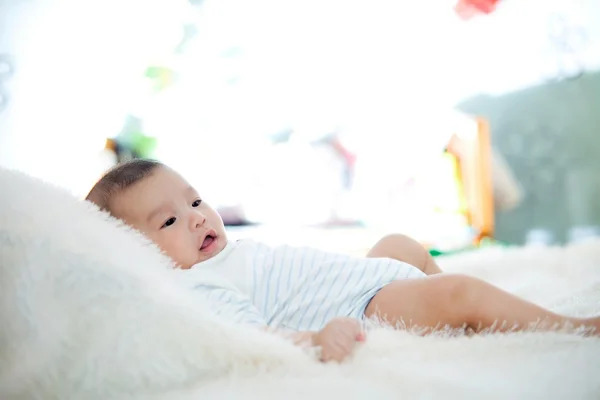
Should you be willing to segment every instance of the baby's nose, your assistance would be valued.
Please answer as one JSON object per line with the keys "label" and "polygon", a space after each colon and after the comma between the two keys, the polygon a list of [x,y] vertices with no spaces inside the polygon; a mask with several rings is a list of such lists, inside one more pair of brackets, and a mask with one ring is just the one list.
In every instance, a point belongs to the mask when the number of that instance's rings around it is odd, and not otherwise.
{"label": "baby's nose", "polygon": [[193,212],[191,220],[191,224],[193,229],[198,228],[203,226],[206,220],[206,218],[202,213],[198,212]]}

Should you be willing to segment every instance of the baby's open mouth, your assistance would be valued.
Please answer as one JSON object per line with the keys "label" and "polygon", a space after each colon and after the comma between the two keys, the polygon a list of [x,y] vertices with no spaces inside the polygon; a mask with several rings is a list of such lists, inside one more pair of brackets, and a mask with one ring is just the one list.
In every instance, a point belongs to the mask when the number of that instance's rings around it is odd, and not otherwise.
{"label": "baby's open mouth", "polygon": [[200,248],[200,250],[203,250],[210,246],[216,239],[216,236],[212,234],[208,234],[204,239]]}

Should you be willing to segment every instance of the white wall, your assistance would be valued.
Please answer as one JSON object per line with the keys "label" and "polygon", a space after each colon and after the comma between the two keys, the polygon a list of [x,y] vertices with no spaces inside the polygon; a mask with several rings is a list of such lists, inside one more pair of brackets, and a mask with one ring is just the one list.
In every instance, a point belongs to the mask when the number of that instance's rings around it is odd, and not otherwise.
{"label": "white wall", "polygon": [[181,2],[173,0],[106,0],[102,1],[80,0],[1,0],[0,52],[10,52],[15,60],[16,72],[8,88],[12,98],[8,108],[0,117],[0,165],[20,169],[70,189],[80,194],[89,188],[91,182],[101,171],[99,153],[107,136],[112,136],[120,129],[125,113],[129,110],[134,92],[145,67],[179,40],[180,19]]}
{"label": "white wall", "polygon": [[[465,25],[461,33],[464,43],[461,49],[464,55],[463,64],[467,64],[462,74],[456,75],[460,82],[469,82],[459,94],[463,97],[484,92],[500,94],[543,83],[560,75],[572,73],[581,67],[591,72],[600,69],[600,0],[505,0],[500,2],[497,11],[489,17],[476,19]],[[556,48],[551,38],[553,33],[557,33],[560,37],[568,42],[574,50],[573,54],[562,53]],[[566,26],[556,22],[557,17],[565,18]],[[584,41],[578,40],[580,32],[586,36]]]}
{"label": "white wall", "polygon": [[[162,134],[173,135],[175,131],[186,132],[198,115],[217,116],[212,126],[228,126],[240,135],[259,131],[266,120],[292,121],[298,125],[344,125],[356,134],[359,147],[366,132],[371,143],[394,136],[394,147],[408,150],[415,142],[426,143],[429,126],[419,126],[417,115],[427,118],[464,97],[483,92],[500,93],[536,84],[555,73],[557,55],[549,49],[547,24],[551,15],[558,12],[585,29],[590,42],[577,55],[590,70],[600,67],[600,2],[595,0],[503,0],[494,15],[463,23],[452,13],[453,0],[410,1],[384,0],[359,1],[343,0],[207,0],[200,28],[209,41],[199,42],[196,63],[187,68],[197,72],[186,89],[190,97],[178,101],[195,103],[176,110],[177,99],[169,99],[172,115],[166,107],[160,117]],[[7,88],[12,97],[10,108],[0,115],[0,165],[22,169],[82,193],[99,168],[88,160],[96,155],[107,136],[113,136],[133,103],[138,80],[147,63],[164,55],[178,39],[184,0],[0,0],[0,52],[12,52],[17,63],[17,71]],[[240,74],[244,82],[239,91],[228,92],[215,81]],[[244,47],[244,54],[239,61],[222,61],[220,51],[232,46]],[[181,121],[174,130],[173,121]]]}
{"label": "white wall", "polygon": [[[350,120],[358,124],[416,105],[447,106],[465,97],[483,92],[505,92],[536,84],[556,74],[558,57],[549,40],[551,18],[555,15],[564,16],[573,29],[580,27],[586,31],[590,41],[577,52],[577,58],[590,70],[600,68],[600,1],[593,0],[501,0],[495,13],[466,22],[458,19],[452,9],[455,0],[402,1],[390,0],[354,1],[342,0],[307,0],[300,2],[293,0],[207,0],[202,28],[207,40],[199,48],[202,59],[214,62],[215,73],[212,77],[220,77],[226,73],[242,78],[249,90],[261,88],[259,101],[277,113],[290,114],[289,108],[298,108],[306,115],[330,124],[336,119]],[[243,49],[243,55],[238,60],[217,64],[218,50],[236,46]]]}

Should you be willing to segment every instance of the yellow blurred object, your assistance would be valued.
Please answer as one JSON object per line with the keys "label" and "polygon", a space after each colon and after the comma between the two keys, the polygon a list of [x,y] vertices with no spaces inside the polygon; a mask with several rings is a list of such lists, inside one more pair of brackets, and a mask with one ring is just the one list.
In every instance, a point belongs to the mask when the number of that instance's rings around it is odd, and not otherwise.
{"label": "yellow blurred object", "polygon": [[475,243],[486,237],[493,237],[495,224],[494,211],[494,203],[491,156],[492,156],[489,125],[487,121],[481,118],[474,118],[476,129],[473,135],[462,135],[456,131],[446,150],[455,156],[458,163],[459,180],[463,188],[463,193],[466,205],[468,221],[476,233]]}

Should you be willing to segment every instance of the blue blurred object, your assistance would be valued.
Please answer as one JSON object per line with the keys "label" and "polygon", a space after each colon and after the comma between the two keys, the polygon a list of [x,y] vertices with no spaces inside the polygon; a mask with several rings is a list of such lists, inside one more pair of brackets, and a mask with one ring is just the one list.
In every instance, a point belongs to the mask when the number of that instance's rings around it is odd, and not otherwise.
{"label": "blue blurred object", "polygon": [[7,93],[4,87],[4,81],[8,80],[12,76],[14,72],[14,68],[12,60],[10,56],[6,54],[0,54],[0,112],[7,107],[9,98]]}
{"label": "blue blurred object", "polygon": [[600,237],[600,226],[589,225],[585,226],[575,226],[569,229],[567,237],[569,243],[576,243],[584,241],[590,239]]}
{"label": "blue blurred object", "polygon": [[536,228],[528,231],[526,235],[525,242],[526,245],[541,245],[548,246],[553,244],[555,240],[554,234],[550,230],[542,228]]}

